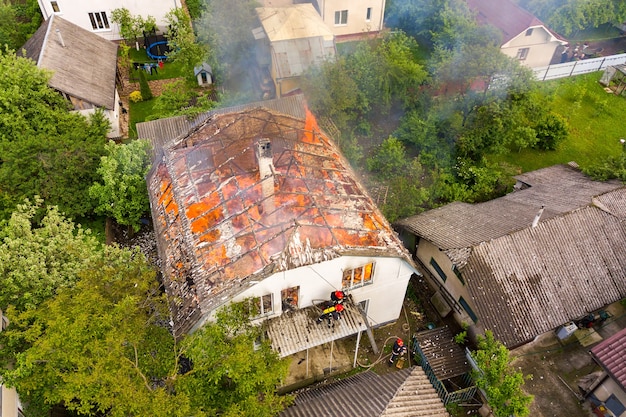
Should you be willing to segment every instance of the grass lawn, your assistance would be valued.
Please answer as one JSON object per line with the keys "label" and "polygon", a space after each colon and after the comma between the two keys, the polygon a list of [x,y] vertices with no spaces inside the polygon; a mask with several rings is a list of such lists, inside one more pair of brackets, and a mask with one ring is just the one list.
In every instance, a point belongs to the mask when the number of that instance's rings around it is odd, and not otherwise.
{"label": "grass lawn", "polygon": [[494,160],[502,161],[520,167],[525,172],[552,165],[574,161],[584,168],[605,158],[609,155],[617,156],[623,149],[618,139],[626,137],[626,125],[623,120],[626,113],[626,97],[605,92],[603,88],[598,82],[603,72],[597,72],[589,74],[545,82],[545,91],[554,95],[554,110],[568,121],[570,133],[568,138],[558,146],[557,151],[544,151],[526,150],[493,157]]}
{"label": "grass lawn", "polygon": [[137,138],[136,123],[145,121],[146,117],[152,113],[152,108],[156,99],[152,99],[148,101],[139,102],[135,103],[131,102],[129,104],[129,133],[128,131],[129,138]]}
{"label": "grass lawn", "polygon": [[[183,74],[181,63],[177,62],[172,63],[165,59],[163,69],[157,69],[157,73],[148,74],[147,79],[150,80],[156,80],[174,78],[183,77],[187,74]],[[142,48],[138,51],[132,47],[129,52],[131,63],[138,63],[142,64],[149,63],[157,63],[157,61],[149,58],[145,50]],[[131,81],[138,81],[139,77],[137,72],[142,70],[135,70],[131,67],[130,74]]]}

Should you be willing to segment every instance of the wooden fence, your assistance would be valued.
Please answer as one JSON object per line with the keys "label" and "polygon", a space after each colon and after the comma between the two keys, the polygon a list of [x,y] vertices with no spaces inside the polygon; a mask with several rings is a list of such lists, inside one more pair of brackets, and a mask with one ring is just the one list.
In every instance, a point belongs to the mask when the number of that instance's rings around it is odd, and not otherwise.
{"label": "wooden fence", "polygon": [[615,55],[574,61],[537,68],[533,68],[533,71],[537,79],[542,81],[584,74],[599,71],[611,66],[626,64],[626,53]]}

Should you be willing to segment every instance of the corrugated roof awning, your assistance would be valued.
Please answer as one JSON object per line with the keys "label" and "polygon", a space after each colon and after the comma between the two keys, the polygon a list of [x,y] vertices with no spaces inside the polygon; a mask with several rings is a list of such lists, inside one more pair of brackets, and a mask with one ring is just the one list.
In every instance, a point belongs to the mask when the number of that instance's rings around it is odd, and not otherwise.
{"label": "corrugated roof awning", "polygon": [[280,357],[284,357],[336,340],[351,336],[367,329],[365,320],[355,305],[349,301],[344,304],[344,309],[340,320],[336,321],[333,328],[328,328],[326,321],[318,325],[315,320],[321,315],[321,309],[317,305],[284,313],[278,317],[270,319],[265,323],[267,334],[270,340],[272,348],[279,353]]}

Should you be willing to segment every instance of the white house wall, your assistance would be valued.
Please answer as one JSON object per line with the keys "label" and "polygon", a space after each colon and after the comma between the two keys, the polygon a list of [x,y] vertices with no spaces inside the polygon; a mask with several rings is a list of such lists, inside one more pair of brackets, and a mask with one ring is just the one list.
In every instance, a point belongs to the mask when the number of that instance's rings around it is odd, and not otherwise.
{"label": "white house wall", "polygon": [[[161,31],[165,30],[167,26],[165,19],[165,15],[170,11],[181,6],[180,0],[109,0],[105,2],[92,0],[55,0],[59,10],[56,14],[69,21],[87,30],[97,34],[108,40],[120,40],[119,27],[111,21],[111,12],[116,9],[121,8],[127,8],[133,16],[141,16],[145,18],[148,16],[152,16],[156,19],[157,25]],[[89,17],[89,13],[99,13],[105,12],[109,24],[109,28],[94,30]],[[52,4],[53,2],[49,0],[38,0],[39,6],[43,15],[46,20],[55,13]]]}
{"label": "white house wall", "polygon": [[508,42],[502,45],[501,49],[503,53],[513,58],[518,58],[519,49],[528,48],[528,53],[525,59],[519,61],[530,68],[549,66],[557,47],[565,43],[554,37],[544,26],[537,26],[532,28],[532,33],[528,36],[526,36],[527,31],[523,32]]}
{"label": "white house wall", "polygon": [[342,271],[346,269],[353,269],[374,262],[374,268],[372,284],[367,285],[346,291],[352,296],[355,304],[367,300],[367,314],[371,325],[375,326],[397,320],[400,314],[409,279],[414,271],[405,261],[398,258],[366,257],[357,257],[345,256],[325,262],[278,273],[265,279],[237,296],[233,301],[240,301],[249,297],[258,297],[268,294],[272,294],[273,312],[269,317],[281,315],[281,291],[288,288],[299,286],[299,308],[307,307],[329,299],[331,292],[342,288]]}
{"label": "white house wall", "polygon": [[[316,0],[318,8],[325,23],[332,31],[334,35],[339,37],[349,35],[362,34],[368,32],[376,32],[382,30],[384,16],[385,0]],[[335,25],[335,12],[343,10],[348,10],[348,15],[347,24]],[[367,18],[367,9],[371,7],[371,15],[369,21]]]}
{"label": "white house wall", "polygon": [[[603,402],[607,401],[611,395],[615,395],[615,396],[622,404],[626,405],[626,392],[610,377],[606,377],[605,379],[593,392],[597,399]],[[625,412],[615,417],[626,417],[626,412]]]}

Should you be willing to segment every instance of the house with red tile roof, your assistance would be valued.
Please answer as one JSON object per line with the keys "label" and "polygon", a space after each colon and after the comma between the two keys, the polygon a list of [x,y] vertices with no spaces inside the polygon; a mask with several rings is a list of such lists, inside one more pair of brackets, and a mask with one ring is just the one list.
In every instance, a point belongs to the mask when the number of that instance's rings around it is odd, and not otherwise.
{"label": "house with red tile roof", "polygon": [[[164,284],[169,298],[175,337],[193,331],[212,318],[216,309],[232,301],[251,300],[260,321],[274,322],[267,331],[274,349],[285,356],[398,319],[409,279],[416,271],[408,252],[365,190],[333,141],[320,129],[311,113],[303,110],[300,117],[264,107],[247,106],[229,111],[223,109],[204,116],[187,131],[171,141],[159,140],[160,145],[147,180]],[[344,290],[348,295],[342,319],[331,329],[315,323],[321,311],[318,306],[337,290]]]}
{"label": "house with red tile roof", "polygon": [[590,352],[595,361],[603,368],[604,372],[600,377],[598,384],[594,384],[595,387],[589,399],[596,405],[598,411],[608,410],[613,414],[603,414],[606,415],[612,415],[620,417],[626,415],[626,329],[624,329],[593,347]]}
{"label": "house with red tile roof", "polygon": [[567,44],[566,40],[551,30],[542,22],[532,14],[510,0],[467,0],[468,7],[475,13],[477,22],[481,24],[488,24],[498,29],[502,36],[501,50],[504,54],[517,59],[525,65],[532,68],[548,66],[556,55],[561,53],[563,46]]}

